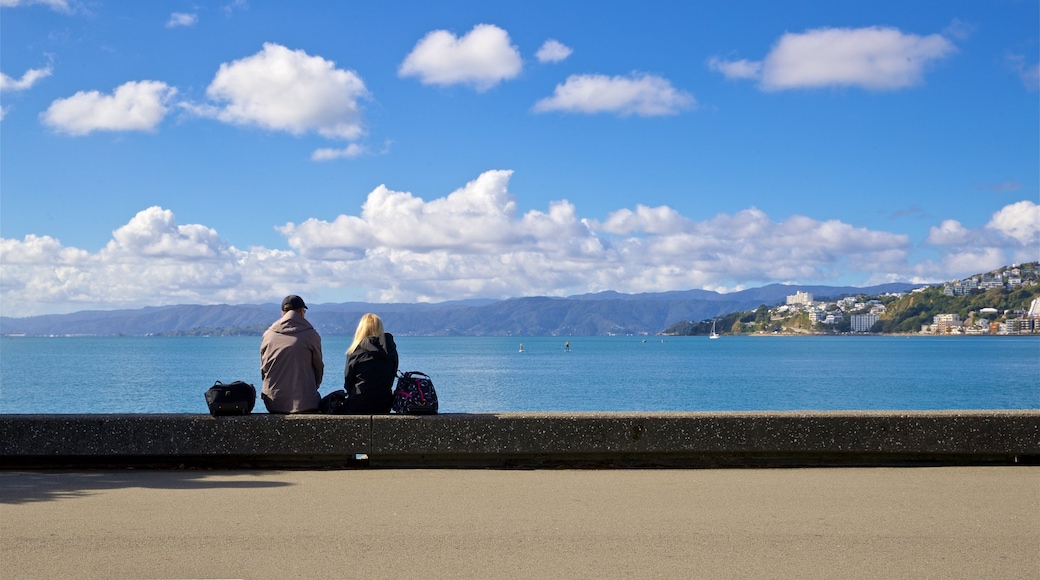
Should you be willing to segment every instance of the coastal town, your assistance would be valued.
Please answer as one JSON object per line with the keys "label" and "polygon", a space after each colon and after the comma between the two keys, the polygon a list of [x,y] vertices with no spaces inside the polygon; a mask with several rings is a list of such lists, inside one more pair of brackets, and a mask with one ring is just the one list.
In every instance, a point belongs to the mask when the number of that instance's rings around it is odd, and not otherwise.
{"label": "coastal town", "polygon": [[763,311],[763,307],[751,314],[740,317],[729,329],[742,333],[806,334],[819,333],[913,333],[927,335],[1040,335],[1040,285],[1037,262],[1009,267],[959,280],[953,280],[941,285],[921,287],[905,293],[890,293],[877,296],[855,296],[818,300],[810,293],[800,291],[787,297],[785,304]]}

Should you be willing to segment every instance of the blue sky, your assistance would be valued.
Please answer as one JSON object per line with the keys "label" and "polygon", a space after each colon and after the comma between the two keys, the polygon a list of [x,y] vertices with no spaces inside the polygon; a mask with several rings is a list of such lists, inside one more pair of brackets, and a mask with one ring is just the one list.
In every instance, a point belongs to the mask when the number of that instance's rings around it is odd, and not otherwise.
{"label": "blue sky", "polygon": [[1040,10],[1037,2],[418,2],[123,2],[63,0],[0,0],[0,313],[11,316],[182,303],[256,303],[297,292],[313,303],[354,300],[406,302],[614,291],[645,292],[700,288],[726,292],[775,282],[862,286],[893,281],[938,282],[1040,257],[1040,72]]}

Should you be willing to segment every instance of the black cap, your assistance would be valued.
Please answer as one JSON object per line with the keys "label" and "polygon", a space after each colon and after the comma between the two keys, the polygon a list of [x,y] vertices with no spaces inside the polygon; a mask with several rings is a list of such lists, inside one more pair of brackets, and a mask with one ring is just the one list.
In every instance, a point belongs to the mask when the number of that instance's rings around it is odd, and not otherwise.
{"label": "black cap", "polygon": [[282,311],[286,312],[291,310],[308,309],[302,298],[296,295],[289,295],[282,300]]}

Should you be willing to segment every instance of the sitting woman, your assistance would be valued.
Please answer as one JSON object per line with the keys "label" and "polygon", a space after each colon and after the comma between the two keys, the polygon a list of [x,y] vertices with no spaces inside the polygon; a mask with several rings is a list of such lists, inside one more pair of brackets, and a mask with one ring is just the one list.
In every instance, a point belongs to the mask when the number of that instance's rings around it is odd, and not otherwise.
{"label": "sitting woman", "polygon": [[344,388],[346,392],[346,400],[343,412],[349,414],[386,414],[390,412],[393,401],[392,388],[398,369],[399,359],[393,336],[385,331],[381,319],[374,314],[364,314],[360,320],[352,343],[347,352]]}

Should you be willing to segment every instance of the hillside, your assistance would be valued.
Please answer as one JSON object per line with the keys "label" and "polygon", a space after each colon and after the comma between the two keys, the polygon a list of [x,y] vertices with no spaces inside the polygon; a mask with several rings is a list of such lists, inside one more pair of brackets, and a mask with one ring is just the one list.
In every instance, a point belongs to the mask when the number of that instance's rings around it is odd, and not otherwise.
{"label": "hillside", "polygon": [[[809,304],[766,307],[730,313],[715,318],[718,332],[734,334],[781,334],[848,333],[853,331],[852,320],[853,315],[875,314],[878,320],[866,331],[877,333],[920,333],[923,329],[930,332],[937,317],[944,314],[951,322],[934,333],[993,334],[1013,334],[1037,332],[1035,322],[1023,322],[1034,299],[1040,297],[1040,279],[1037,262],[1007,267],[937,286],[920,288],[908,293],[863,293],[847,296],[813,294],[818,299]],[[684,320],[665,329],[664,334],[681,335],[708,335],[712,320]]]}
{"label": "hillside", "polygon": [[982,290],[967,296],[944,296],[942,288],[930,288],[922,292],[903,297],[889,304],[886,314],[881,318],[879,331],[886,333],[905,333],[918,332],[922,326],[931,324],[938,314],[957,314],[959,319],[970,326],[981,318],[987,318],[980,312],[987,307],[996,310],[996,314],[991,315],[986,319],[991,322],[998,322],[1021,317],[1028,311],[1031,302],[1040,295],[1040,284],[1026,287],[990,289]]}

